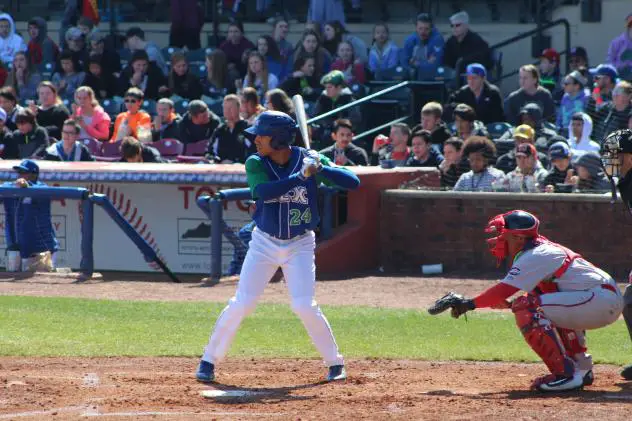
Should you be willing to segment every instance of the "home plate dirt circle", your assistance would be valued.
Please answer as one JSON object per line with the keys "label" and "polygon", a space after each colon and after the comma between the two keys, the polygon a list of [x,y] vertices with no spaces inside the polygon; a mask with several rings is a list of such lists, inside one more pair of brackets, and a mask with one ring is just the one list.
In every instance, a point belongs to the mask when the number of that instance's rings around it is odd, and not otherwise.
{"label": "home plate dirt circle", "polygon": [[206,390],[199,392],[202,397],[214,399],[221,399],[244,398],[265,395],[266,393],[262,392],[258,392],[246,390],[226,390],[213,389],[209,390]]}

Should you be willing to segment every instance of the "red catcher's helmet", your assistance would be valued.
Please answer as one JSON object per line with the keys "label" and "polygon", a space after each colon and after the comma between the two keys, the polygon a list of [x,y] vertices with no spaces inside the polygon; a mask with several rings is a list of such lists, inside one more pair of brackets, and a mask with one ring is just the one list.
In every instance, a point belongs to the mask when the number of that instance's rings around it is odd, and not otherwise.
{"label": "red catcher's helmet", "polygon": [[485,232],[489,234],[496,234],[496,236],[487,240],[489,248],[491,254],[497,258],[498,266],[507,257],[508,251],[508,245],[506,239],[507,234],[521,235],[530,238],[535,238],[539,236],[539,220],[531,213],[521,210],[514,210],[506,213],[497,215],[490,220],[485,228]]}

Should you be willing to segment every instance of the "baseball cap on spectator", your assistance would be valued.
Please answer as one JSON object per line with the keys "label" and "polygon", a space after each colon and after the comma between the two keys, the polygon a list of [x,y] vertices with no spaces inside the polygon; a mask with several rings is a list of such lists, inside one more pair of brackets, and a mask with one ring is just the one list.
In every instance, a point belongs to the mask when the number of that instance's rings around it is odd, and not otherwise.
{"label": "baseball cap on spectator", "polygon": [[560,63],[560,54],[553,48],[548,48],[543,50],[540,56],[540,58],[544,58],[548,59],[548,60],[556,63]]}
{"label": "baseball cap on spectator", "polygon": [[65,39],[66,41],[77,40],[83,39],[84,36],[81,30],[77,27],[71,27],[66,31],[65,35]]}
{"label": "baseball cap on spectator", "polygon": [[4,109],[0,108],[0,121],[6,121],[7,117],[6,111]]}
{"label": "baseball cap on spectator", "polygon": [[451,25],[468,24],[469,24],[469,14],[465,11],[461,11],[452,15],[449,19]]}
{"label": "baseball cap on spectator", "polygon": [[476,75],[485,78],[486,76],[486,70],[484,66],[482,64],[478,63],[472,63],[467,66],[466,71],[466,75]]}
{"label": "baseball cap on spectator", "polygon": [[571,151],[568,145],[564,142],[556,142],[552,144],[549,148],[548,152],[551,160],[559,159],[570,158],[571,154]]}
{"label": "baseball cap on spectator", "polygon": [[328,73],[322,77],[321,81],[321,85],[331,84],[335,86],[340,86],[345,84],[345,77],[343,72],[339,70],[333,70]]}
{"label": "baseball cap on spectator", "polygon": [[455,108],[453,112],[453,116],[455,117],[457,116],[466,121],[473,122],[476,120],[476,114],[473,108],[466,104],[458,104]]}
{"label": "baseball cap on spectator", "polygon": [[576,46],[578,47],[573,47],[570,52],[570,56],[573,57],[580,57],[584,58],[587,62],[588,58],[587,52],[585,48],[580,46]]}
{"label": "baseball cap on spectator", "polygon": [[518,146],[515,153],[516,156],[522,155],[524,156],[531,157],[529,156],[537,157],[537,153],[536,149],[534,145],[529,143],[524,143],[519,145]]}
{"label": "baseball cap on spectator", "polygon": [[590,73],[594,76],[608,76],[614,83],[618,77],[618,73],[615,67],[609,64],[601,64],[594,68],[590,69]]}
{"label": "baseball cap on spectator", "polygon": [[18,171],[16,172],[24,173],[39,174],[39,167],[35,161],[28,159],[24,159],[19,165],[13,166],[13,170]]}
{"label": "baseball cap on spectator", "polygon": [[194,100],[190,102],[188,107],[188,111],[191,116],[195,116],[201,114],[205,112],[209,112],[209,109],[206,103],[200,100]]}
{"label": "baseball cap on spectator", "polygon": [[582,75],[579,71],[575,70],[568,74],[564,79],[564,84],[575,83],[579,83],[582,87],[586,86],[587,82],[587,78]]}
{"label": "baseball cap on spectator", "polygon": [[522,124],[515,128],[513,135],[514,138],[518,138],[526,140],[533,141],[535,136],[535,132],[533,128],[530,126],[526,124]]}

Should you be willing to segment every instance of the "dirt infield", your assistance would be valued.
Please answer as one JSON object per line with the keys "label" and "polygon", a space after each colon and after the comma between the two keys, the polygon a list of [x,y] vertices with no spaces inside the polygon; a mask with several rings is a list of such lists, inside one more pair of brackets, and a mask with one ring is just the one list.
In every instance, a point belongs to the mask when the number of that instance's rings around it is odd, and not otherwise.
{"label": "dirt infield", "polygon": [[[526,364],[365,360],[347,361],[349,380],[334,384],[321,383],[326,370],[317,360],[286,360],[230,359],[217,370],[219,384],[208,386],[195,382],[192,377],[198,360],[187,358],[26,358],[0,357],[0,419],[83,419],[93,417],[109,419],[276,419],[380,419],[423,420],[588,419],[629,420],[632,409],[632,384],[620,381],[618,367],[597,365],[595,384],[582,392],[552,396],[535,394],[528,391],[529,380],[543,373],[544,365]],[[0,279],[0,295],[77,296],[87,298],[226,301],[234,291],[235,280],[228,280],[213,288],[202,288],[196,284],[172,284],[160,282],[133,282],[107,279],[79,285],[58,277],[38,277],[17,281],[6,278]],[[325,304],[359,304],[383,307],[423,308],[442,291],[453,289],[472,295],[489,285],[489,281],[475,280],[366,277],[343,281],[322,282],[318,286],[318,300]],[[284,284],[273,284],[268,288],[262,302],[288,302]],[[211,389],[238,390],[243,396],[235,398],[209,399],[200,396],[200,392]]]}

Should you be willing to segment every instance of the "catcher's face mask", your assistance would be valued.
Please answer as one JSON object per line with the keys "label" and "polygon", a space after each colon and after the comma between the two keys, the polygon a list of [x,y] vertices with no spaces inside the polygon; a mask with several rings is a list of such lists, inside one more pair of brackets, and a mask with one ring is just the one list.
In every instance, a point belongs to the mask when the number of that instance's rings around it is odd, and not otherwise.
{"label": "catcher's face mask", "polygon": [[496,234],[496,236],[486,240],[491,254],[497,258],[498,267],[509,254],[509,246],[507,240],[507,236],[514,234],[532,238],[538,236],[539,220],[533,215],[527,212],[520,210],[516,210],[497,215],[490,220],[485,228],[485,232],[489,234]]}
{"label": "catcher's face mask", "polygon": [[610,135],[605,139],[601,149],[601,157],[602,165],[606,174],[609,178],[616,177],[620,177],[621,162],[620,153],[621,152],[620,139],[616,132]]}

